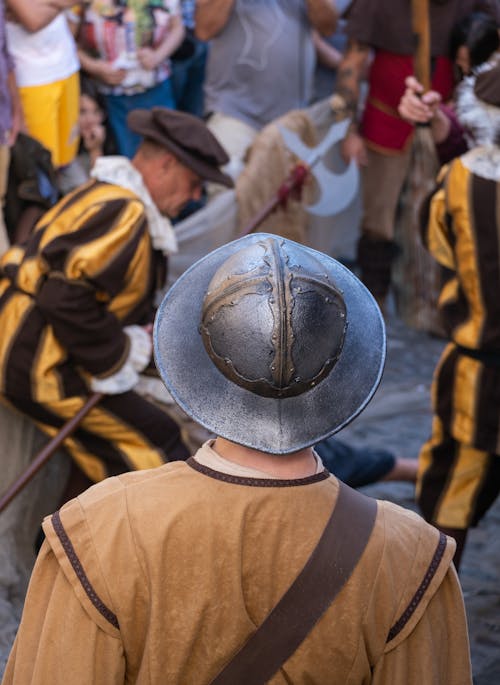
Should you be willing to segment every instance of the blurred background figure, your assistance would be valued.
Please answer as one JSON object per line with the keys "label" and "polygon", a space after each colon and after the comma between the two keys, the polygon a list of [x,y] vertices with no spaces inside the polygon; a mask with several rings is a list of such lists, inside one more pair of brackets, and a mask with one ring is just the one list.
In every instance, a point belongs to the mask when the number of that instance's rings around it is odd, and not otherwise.
{"label": "blurred background figure", "polygon": [[195,34],[195,0],[181,0],[182,17],[185,29],[185,39],[172,56],[172,82],[177,109],[188,112],[197,116],[203,116],[203,91],[205,76],[205,70],[208,48],[207,43],[198,39]]}
{"label": "blurred background figure", "polygon": [[434,258],[447,269],[448,276],[441,293],[440,306],[450,341],[444,350],[435,371],[432,392],[434,416],[431,439],[423,446],[420,454],[418,500],[425,518],[457,540],[455,562],[458,567],[469,527],[476,526],[495,500],[500,490],[500,463],[498,437],[500,433],[500,369],[499,299],[500,273],[498,257],[500,249],[500,62],[497,54],[488,62],[473,69],[459,87],[456,108],[459,121],[473,136],[476,145],[441,170],[438,186],[424,208],[423,239]]}
{"label": "blurred background figure", "polygon": [[15,142],[22,121],[22,110],[18,94],[15,76],[14,63],[7,49],[7,42],[4,3],[0,2],[0,83],[1,93],[0,102],[0,256],[9,248],[9,241],[3,217],[3,208],[7,184],[10,153],[10,148]]}
{"label": "blurred background figure", "polygon": [[313,101],[321,100],[330,96],[335,87],[337,69],[342,59],[344,53],[347,47],[347,36],[345,32],[345,19],[341,18],[343,14],[351,4],[353,0],[335,0],[335,7],[339,14],[339,19],[335,32],[328,36],[323,36],[316,31],[313,32],[313,37],[316,50],[316,66],[314,80],[314,86]]}
{"label": "blurred background figure", "polygon": [[[450,54],[450,43],[453,27],[477,7],[483,7],[485,3],[472,0],[455,0],[443,3],[437,0],[429,0],[425,25],[420,14],[418,26],[416,20],[420,0],[410,3],[405,0],[354,0],[348,10],[346,29],[349,40],[348,48],[338,69],[336,91],[336,106],[357,121],[359,90],[367,67],[370,63],[368,94],[359,125],[354,122],[342,146],[346,159],[355,158],[362,167],[363,185],[363,212],[357,258],[362,278],[383,307],[390,289],[393,263],[399,251],[395,241],[395,220],[402,190],[410,168],[414,128],[399,116],[397,108],[405,89],[405,78],[414,73],[415,31],[421,36],[420,46],[426,32],[430,37],[428,55],[433,90],[445,101],[451,96],[454,84],[453,65]],[[407,279],[413,279],[413,275],[407,272]]]}
{"label": "blurred background figure", "polygon": [[82,74],[80,80],[80,100],[79,117],[80,145],[77,160],[79,185],[88,180],[91,171],[98,157],[116,153],[116,146],[107,122],[107,115],[105,102],[94,80]]}
{"label": "blurred background figure", "polygon": [[337,14],[332,0],[289,0],[282,2],[275,0],[259,0],[250,3],[243,0],[198,0],[196,4],[196,34],[202,40],[211,40],[207,68],[205,88],[205,114],[209,115],[208,125],[231,157],[230,172],[235,177],[241,171],[246,152],[260,129],[288,111],[308,105],[312,97],[315,60],[315,51],[311,28],[323,35],[331,35],[335,29]]}
{"label": "blurred background figure", "polygon": [[70,15],[79,48],[78,52],[83,70],[97,81],[99,91],[104,97],[109,125],[115,140],[118,153],[132,158],[141,139],[128,128],[126,120],[129,111],[140,108],[149,109],[155,106],[174,108],[175,103],[170,76],[171,70],[169,58],[182,43],[185,33],[180,10],[179,0],[164,0],[153,4],[145,0],[114,0],[104,3],[94,0],[75,8]]}
{"label": "blurred background figure", "polygon": [[23,110],[26,132],[51,152],[52,163],[58,174],[58,183],[63,191],[71,189],[73,185],[71,178],[71,165],[77,154],[79,141],[78,128],[79,86],[79,62],[73,37],[63,14],[58,15],[45,27],[33,32],[25,28],[12,11],[8,14],[7,35],[10,53],[14,61],[16,77]]}

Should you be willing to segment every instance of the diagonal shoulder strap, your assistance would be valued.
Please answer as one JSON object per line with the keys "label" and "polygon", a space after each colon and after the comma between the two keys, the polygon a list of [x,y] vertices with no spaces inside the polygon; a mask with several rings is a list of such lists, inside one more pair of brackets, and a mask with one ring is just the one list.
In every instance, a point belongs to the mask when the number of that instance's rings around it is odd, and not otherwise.
{"label": "diagonal shoulder strap", "polygon": [[247,685],[261,685],[268,682],[300,645],[333,601],[351,575],[367,544],[376,518],[377,506],[376,500],[366,497],[339,481],[340,489],[335,507],[316,546],[301,572],[261,625],[213,681],[210,685],[233,685],[238,682]]}

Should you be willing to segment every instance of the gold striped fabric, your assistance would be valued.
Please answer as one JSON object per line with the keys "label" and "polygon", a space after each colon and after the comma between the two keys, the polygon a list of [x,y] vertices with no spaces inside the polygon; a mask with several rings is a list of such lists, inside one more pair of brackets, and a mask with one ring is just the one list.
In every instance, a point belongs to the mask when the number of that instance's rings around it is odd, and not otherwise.
{"label": "gold striped fabric", "polygon": [[65,198],[42,218],[24,249],[15,247],[4,255],[1,266],[3,277],[0,281],[0,325],[4,333],[0,351],[1,391],[8,395],[27,397],[38,402],[51,401],[86,392],[88,374],[99,376],[109,375],[122,365],[128,351],[128,340],[122,330],[124,324],[145,322],[151,313],[154,284],[153,254],[143,205],[134,194],[120,187],[92,181]]}
{"label": "gold striped fabric", "polygon": [[497,182],[477,176],[464,166],[461,159],[455,159],[442,175],[441,185],[433,196],[429,208],[429,219],[424,237],[427,247],[438,261],[450,270],[451,276],[443,287],[440,297],[441,312],[454,344],[447,347],[436,370],[433,392],[435,411],[450,436],[464,444],[493,453],[500,453],[500,197]]}
{"label": "gold striped fabric", "polygon": [[[164,258],[152,250],[143,203],[132,193],[118,186],[92,181],[66,197],[42,217],[28,242],[23,247],[15,246],[2,257],[0,271],[0,392],[11,405],[28,415],[49,435],[55,434],[66,420],[75,414],[90,391],[88,381],[90,375],[105,377],[120,368],[129,353],[129,340],[122,330],[125,325],[150,323],[153,317],[153,301],[159,264]],[[88,476],[95,481],[125,470],[155,467],[169,459],[187,457],[176,424],[161,411],[133,392],[119,396],[105,398],[84,420],[75,434],[65,442],[65,447]]]}
{"label": "gold striped fabric", "polygon": [[423,233],[424,242],[436,259],[449,270],[450,275],[441,292],[439,303],[444,322],[450,333],[451,341],[444,350],[435,372],[432,389],[434,415],[432,437],[422,448],[420,456],[417,495],[425,518],[440,526],[452,528],[466,528],[478,521],[498,495],[500,481],[500,328],[500,183],[474,175],[460,160],[456,158],[444,172],[440,186],[430,201],[428,222]]}

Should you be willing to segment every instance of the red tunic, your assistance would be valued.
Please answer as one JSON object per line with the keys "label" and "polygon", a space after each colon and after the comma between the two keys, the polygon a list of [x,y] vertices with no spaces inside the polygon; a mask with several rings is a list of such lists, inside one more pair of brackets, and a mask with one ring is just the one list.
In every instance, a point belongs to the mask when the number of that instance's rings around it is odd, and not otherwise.
{"label": "red tunic", "polygon": [[[414,128],[400,117],[397,111],[397,107],[405,89],[404,81],[407,76],[413,74],[413,57],[408,55],[401,55],[379,50],[375,55],[371,68],[369,78],[370,88],[361,124],[361,132],[370,147],[387,152],[396,152],[404,149],[411,139]],[[451,95],[453,87],[453,80],[452,61],[445,57],[437,57],[434,64],[432,83],[432,88],[440,93],[444,101],[448,100]]]}

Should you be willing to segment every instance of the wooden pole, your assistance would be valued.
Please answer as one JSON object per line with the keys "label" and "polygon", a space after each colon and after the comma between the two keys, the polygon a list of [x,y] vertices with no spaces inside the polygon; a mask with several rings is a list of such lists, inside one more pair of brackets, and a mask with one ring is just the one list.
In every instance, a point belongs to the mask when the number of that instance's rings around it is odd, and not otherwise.
{"label": "wooden pole", "polygon": [[50,459],[67,437],[73,433],[87,414],[102,400],[103,393],[93,393],[75,415],[66,422],[60,430],[37,455],[27,468],[15,482],[11,484],[5,492],[0,498],[0,514],[6,508],[17,495],[38,472]]}
{"label": "wooden pole", "polygon": [[424,87],[425,91],[429,90],[431,85],[430,68],[431,42],[429,12],[429,0],[412,0],[412,21],[413,31],[416,42],[416,48],[414,54],[414,70],[416,78]]}

